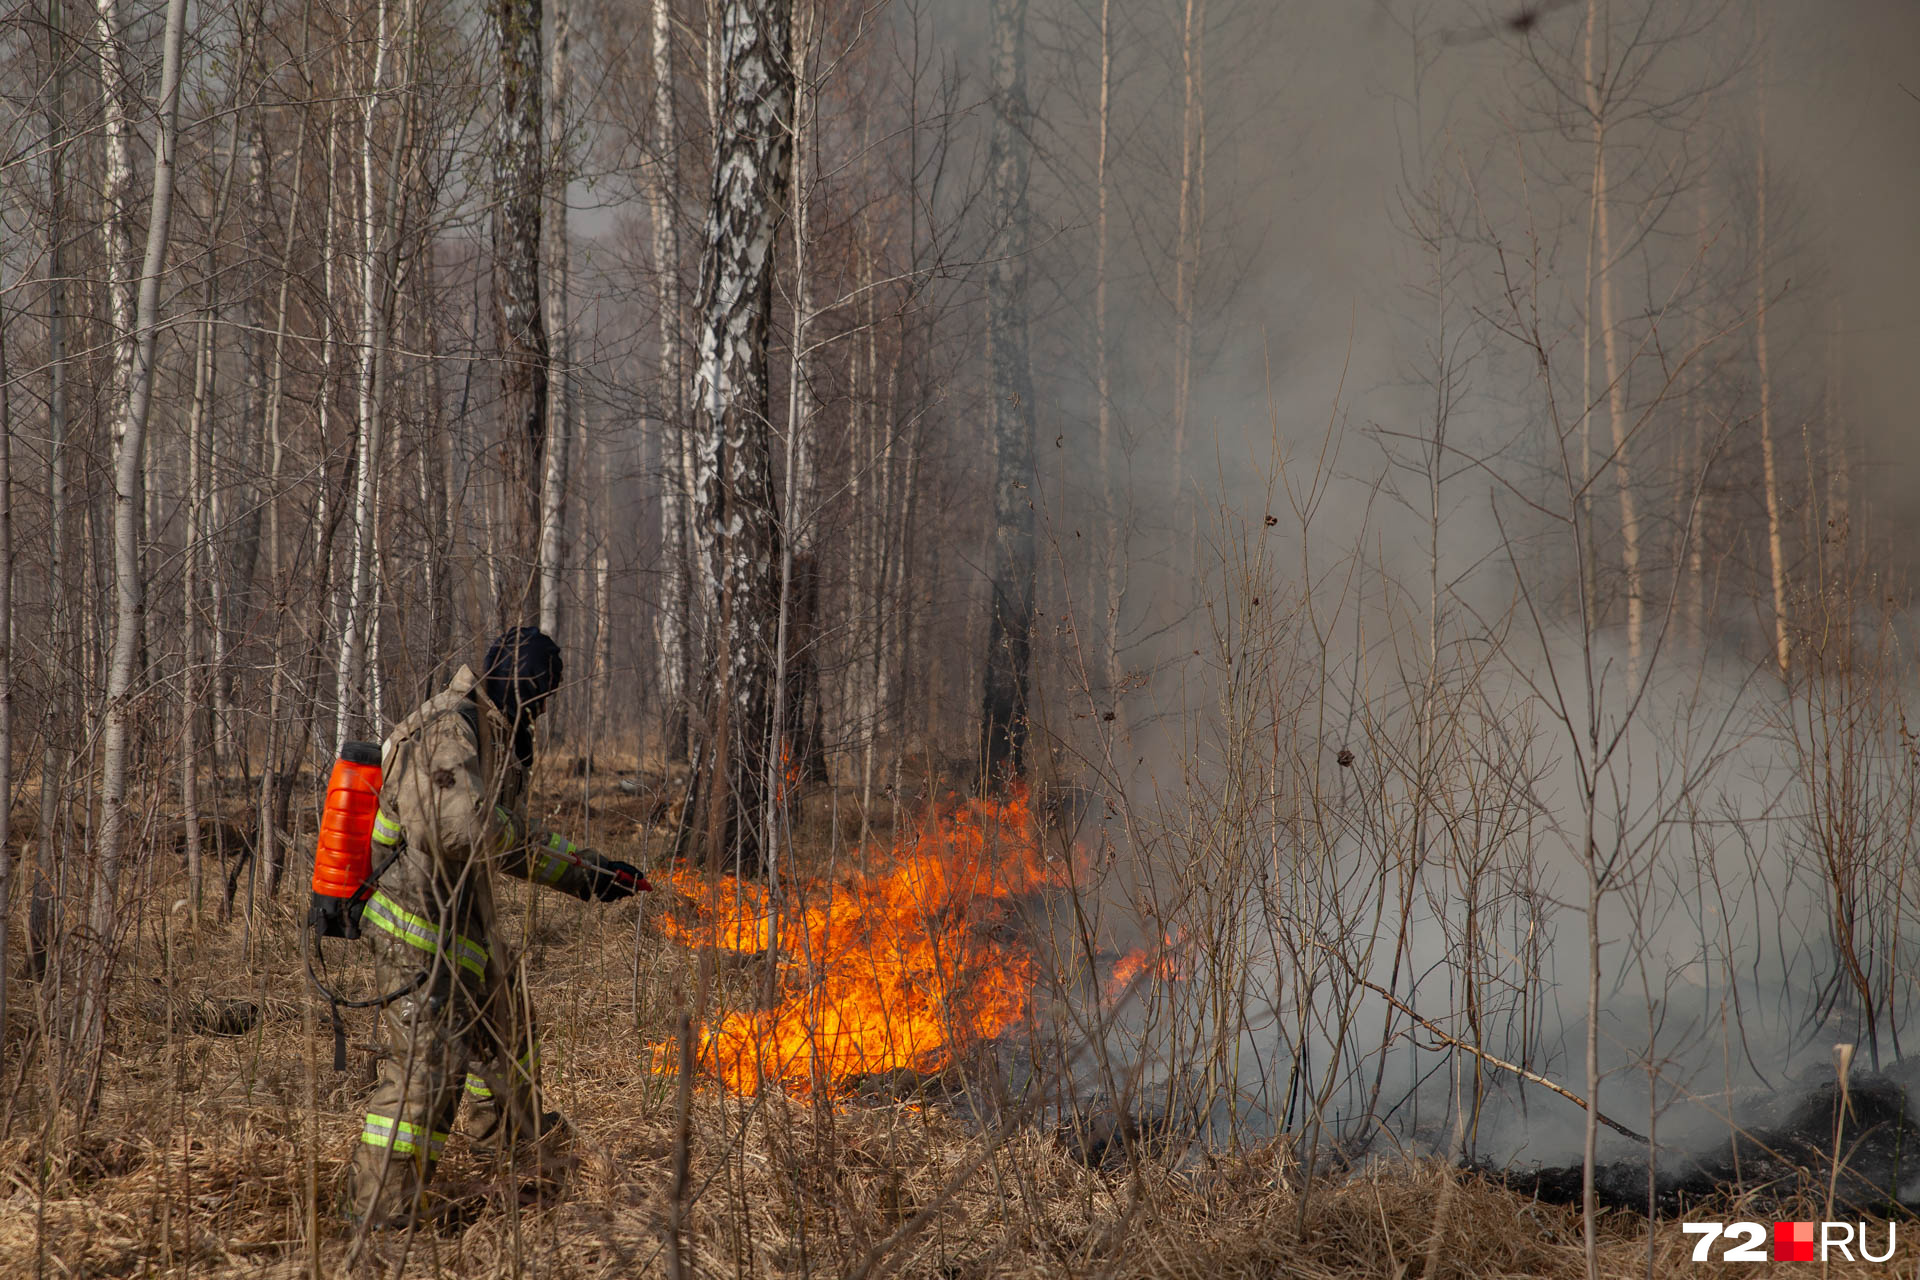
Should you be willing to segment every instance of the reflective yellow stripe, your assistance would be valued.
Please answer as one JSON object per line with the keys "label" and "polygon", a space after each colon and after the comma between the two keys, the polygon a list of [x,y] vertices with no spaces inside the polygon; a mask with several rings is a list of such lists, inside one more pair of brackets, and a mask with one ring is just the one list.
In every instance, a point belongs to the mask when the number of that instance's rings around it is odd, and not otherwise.
{"label": "reflective yellow stripe", "polygon": [[490,1099],[493,1095],[484,1078],[470,1071],[465,1077],[465,1089],[468,1094],[481,1099]]}
{"label": "reflective yellow stripe", "polygon": [[495,805],[495,815],[502,827],[498,850],[502,855],[516,846],[520,842],[517,827],[511,814],[505,806]]}
{"label": "reflective yellow stripe", "polygon": [[[441,950],[444,934],[433,921],[404,909],[377,889],[368,900],[362,916],[363,923],[370,923],[415,948],[431,954]],[[478,976],[484,976],[488,953],[484,947],[456,933],[453,937],[452,957],[461,967]]]}
{"label": "reflective yellow stripe", "polygon": [[365,1115],[362,1139],[364,1144],[390,1149],[401,1154],[419,1154],[422,1139],[426,1142],[429,1159],[439,1158],[450,1133],[436,1131],[430,1132],[424,1127],[371,1113]]}
{"label": "reflective yellow stripe", "polygon": [[391,847],[399,843],[403,834],[403,830],[399,823],[383,810],[377,811],[373,832],[373,839],[380,844]]}
{"label": "reflective yellow stripe", "polygon": [[556,834],[548,834],[543,842],[548,852],[542,852],[534,858],[531,877],[541,884],[556,885],[568,871],[581,865],[581,861],[577,855],[578,846],[563,836]]}

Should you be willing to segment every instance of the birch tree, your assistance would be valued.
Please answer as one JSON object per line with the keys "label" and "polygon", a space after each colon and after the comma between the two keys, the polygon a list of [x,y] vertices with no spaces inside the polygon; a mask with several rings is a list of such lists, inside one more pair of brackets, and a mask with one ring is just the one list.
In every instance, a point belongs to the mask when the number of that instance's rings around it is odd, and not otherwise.
{"label": "birch tree", "polygon": [[678,172],[679,133],[674,90],[676,69],[670,0],[654,0],[651,11],[650,50],[652,81],[650,124],[651,152],[642,170],[650,227],[650,248],[657,291],[659,351],[661,474],[660,532],[666,591],[656,629],[663,702],[667,709],[664,736],[670,758],[684,759],[687,751],[688,701],[692,688],[692,586],[689,527],[693,467],[691,437],[686,417],[682,334],[679,224],[674,194]]}
{"label": "birch tree", "polygon": [[[1596,43],[1606,41],[1607,30],[1601,21],[1600,0],[1588,0],[1584,38],[1584,99],[1590,119],[1592,143],[1587,290],[1589,308],[1597,288],[1612,464],[1621,523],[1621,561],[1625,579],[1629,673],[1639,670],[1644,644],[1646,609],[1641,567],[1642,538],[1629,441],[1626,376],[1621,350],[1615,286],[1615,247],[1610,220],[1607,138],[1617,84],[1607,46],[1600,49],[1596,64]],[[1590,416],[1594,408],[1590,388],[1583,403],[1583,414]],[[1584,352],[1587,369],[1591,367],[1591,341]],[[1583,417],[1583,441],[1588,430]]]}
{"label": "birch tree", "polygon": [[1782,679],[1789,675],[1791,654],[1786,601],[1786,577],[1783,526],[1784,519],[1773,427],[1773,383],[1768,342],[1767,229],[1767,170],[1765,62],[1756,94],[1756,115],[1754,273],[1755,290],[1754,349],[1759,395],[1759,426],[1767,531],[1768,562],[1771,597],[1773,662]]}
{"label": "birch tree", "polygon": [[547,284],[548,329],[551,336],[548,435],[541,481],[538,559],[538,626],[550,636],[557,632],[565,542],[565,509],[573,435],[581,428],[575,417],[571,315],[571,259],[568,218],[570,165],[568,105],[571,80],[571,7],[568,0],[553,0],[547,112],[547,153],[552,167],[546,234],[550,245]]}
{"label": "birch tree", "polygon": [[541,279],[542,213],[546,197],[542,142],[546,125],[542,107],[541,0],[489,0],[486,14],[497,57],[498,114],[493,145],[493,297],[498,338],[504,461],[509,512],[511,569],[498,603],[501,624],[508,625],[540,614],[538,567],[545,451],[548,447],[550,352]]}
{"label": "birch tree", "polygon": [[[379,610],[374,573],[380,475],[384,446],[390,298],[389,236],[400,186],[402,142],[396,149],[383,217],[376,142],[389,62],[396,43],[387,0],[376,0],[373,59],[360,107],[358,240],[360,311],[356,349],[356,446],[354,474],[352,559],[345,622],[340,635],[337,663],[338,705],[334,738],[336,751],[363,725],[369,733],[378,725],[380,709],[377,654],[369,656],[378,639]],[[412,7],[409,0],[405,24],[411,27]]]}
{"label": "birch tree", "polygon": [[[811,326],[815,316],[809,268],[810,205],[815,191],[815,145],[818,92],[809,79],[812,48],[820,23],[809,0],[797,0],[796,15],[800,21],[793,39],[794,90],[792,211],[789,222],[792,238],[793,318],[790,351],[784,493],[781,519],[780,608],[774,679],[778,699],[773,737],[779,769],[816,781],[826,777],[824,747],[818,719],[819,570],[814,512],[817,460],[814,433],[816,355],[820,342]],[[777,795],[780,778],[769,778],[769,794]]]}
{"label": "birch tree", "polygon": [[765,833],[760,828],[773,725],[772,668],[780,603],[778,594],[779,526],[773,485],[769,391],[769,342],[775,250],[789,195],[794,91],[790,52],[792,0],[725,0],[720,16],[721,86],[697,311],[699,322],[692,396],[695,427],[695,527],[699,541],[700,595],[708,614],[709,680],[706,733],[696,788],[697,817],[710,863],[727,858],[746,870],[760,867]]}
{"label": "birch tree", "polygon": [[[116,318],[126,313],[131,324],[116,333],[110,409],[114,416],[113,583],[115,605],[101,747],[101,799],[98,864],[92,911],[93,955],[83,993],[76,1042],[83,1066],[67,1084],[70,1100],[84,1111],[97,1087],[98,1055],[103,1048],[105,1006],[117,923],[117,894],[120,868],[127,851],[128,751],[136,691],[137,661],[145,604],[140,512],[145,431],[152,396],[160,279],[165,264],[172,205],[181,52],[186,0],[169,0],[162,49],[163,60],[147,239],[136,295],[128,306],[130,277],[116,273],[111,290]],[[131,247],[132,99],[118,0],[100,0],[97,11],[105,133],[108,146],[107,183],[110,243],[126,271]]]}

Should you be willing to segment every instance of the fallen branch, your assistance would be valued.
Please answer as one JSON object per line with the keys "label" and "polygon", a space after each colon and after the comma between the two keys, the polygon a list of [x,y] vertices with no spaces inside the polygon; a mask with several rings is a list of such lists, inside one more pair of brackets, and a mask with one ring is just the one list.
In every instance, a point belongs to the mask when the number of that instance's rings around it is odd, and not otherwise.
{"label": "fallen branch", "polygon": [[1529,1082],[1546,1088],[1594,1115],[1597,1121],[1618,1133],[1651,1148],[1656,1146],[1651,1140],[1614,1120],[1590,1105],[1587,1100],[1549,1078],[1489,1053],[1454,1036],[1421,1015],[1386,989],[1356,973],[1345,958],[1323,943],[1315,943],[1334,957],[1351,979],[1380,996],[1394,1008],[1418,1023],[1432,1035],[1449,1045],[1472,1055],[1489,1065],[1516,1075]]}

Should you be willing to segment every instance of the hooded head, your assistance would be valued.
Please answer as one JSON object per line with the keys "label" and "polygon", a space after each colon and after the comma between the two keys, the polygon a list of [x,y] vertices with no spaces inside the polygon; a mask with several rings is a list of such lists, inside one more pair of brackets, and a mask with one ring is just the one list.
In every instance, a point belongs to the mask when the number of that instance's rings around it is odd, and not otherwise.
{"label": "hooded head", "polygon": [[503,632],[490,646],[482,667],[481,682],[486,697],[508,718],[513,727],[513,749],[522,767],[532,767],[532,724],[546,708],[547,702],[562,681],[563,661],[556,642],[535,627],[515,627]]}

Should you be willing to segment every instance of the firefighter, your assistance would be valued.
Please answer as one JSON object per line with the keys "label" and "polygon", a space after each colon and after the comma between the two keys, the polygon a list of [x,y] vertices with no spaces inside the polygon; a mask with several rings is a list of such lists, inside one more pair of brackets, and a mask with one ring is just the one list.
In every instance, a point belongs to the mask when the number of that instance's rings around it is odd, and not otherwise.
{"label": "firefighter", "polygon": [[404,992],[385,1006],[383,1055],[349,1170],[346,1207],[351,1221],[371,1227],[411,1225],[465,1095],[470,1107],[463,1133],[516,1161],[551,1190],[564,1166],[568,1130],[558,1114],[543,1111],[538,1084],[540,1044],[532,1009],[497,925],[492,876],[495,871],[519,875],[586,900],[613,901],[650,887],[640,871],[528,825],[525,792],[533,757],[533,727],[562,679],[562,659],[556,643],[533,627],[505,631],[489,649],[480,675],[464,666],[444,692],[427,701],[395,728],[383,748],[383,782],[374,831],[374,861],[399,851],[365,902],[359,926],[373,948],[379,990]]}

